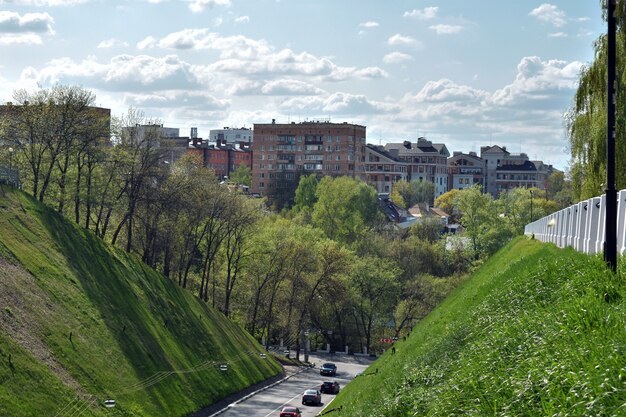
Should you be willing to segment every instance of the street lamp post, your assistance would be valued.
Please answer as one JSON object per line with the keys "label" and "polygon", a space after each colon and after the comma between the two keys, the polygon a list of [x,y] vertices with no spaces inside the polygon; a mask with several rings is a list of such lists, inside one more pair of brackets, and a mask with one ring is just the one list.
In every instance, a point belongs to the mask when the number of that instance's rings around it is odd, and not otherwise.
{"label": "street lamp post", "polygon": [[604,259],[610,269],[615,273],[617,262],[617,192],[615,186],[615,100],[616,64],[616,0],[607,0],[607,19],[608,23],[607,32],[607,149],[606,147],[607,163],[606,173],[607,182],[605,204],[606,204],[605,227],[604,254]]}
{"label": "street lamp post", "polygon": [[12,169],[12,155],[14,151],[15,150],[11,147],[8,148],[9,156],[9,168]]}

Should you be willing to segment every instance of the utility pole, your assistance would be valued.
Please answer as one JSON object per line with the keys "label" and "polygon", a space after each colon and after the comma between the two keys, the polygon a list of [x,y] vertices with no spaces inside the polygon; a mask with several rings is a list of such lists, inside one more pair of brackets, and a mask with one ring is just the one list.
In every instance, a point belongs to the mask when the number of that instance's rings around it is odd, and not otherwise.
{"label": "utility pole", "polygon": [[608,8],[607,13],[608,26],[607,37],[607,126],[607,183],[605,199],[606,208],[605,225],[604,259],[610,269],[615,273],[617,264],[617,191],[615,187],[615,90],[616,56],[616,22],[615,13],[617,0],[608,0],[607,4]]}

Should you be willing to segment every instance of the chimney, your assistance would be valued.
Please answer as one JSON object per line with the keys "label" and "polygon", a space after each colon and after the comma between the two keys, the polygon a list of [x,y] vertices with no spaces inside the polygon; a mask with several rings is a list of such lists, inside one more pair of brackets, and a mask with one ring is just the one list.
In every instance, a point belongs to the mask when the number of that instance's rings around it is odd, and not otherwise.
{"label": "chimney", "polygon": [[275,124],[275,119],[272,119],[272,124]]}

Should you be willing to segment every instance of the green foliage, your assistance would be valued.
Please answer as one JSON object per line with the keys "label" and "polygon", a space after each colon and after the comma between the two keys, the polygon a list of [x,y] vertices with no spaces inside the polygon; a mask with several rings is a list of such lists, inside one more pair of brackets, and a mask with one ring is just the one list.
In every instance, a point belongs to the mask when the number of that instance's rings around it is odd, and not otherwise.
{"label": "green foliage", "polygon": [[[572,160],[572,201],[578,201],[599,195],[603,190],[602,184],[606,182],[606,142],[607,132],[606,127],[607,113],[607,37],[604,33],[594,43],[595,56],[593,62],[582,69],[574,103],[566,116]],[[618,70],[624,67],[626,55],[625,44],[626,34],[624,3],[618,2],[617,13],[616,60],[616,119],[615,134],[616,188],[621,189],[626,187],[626,93],[622,87],[626,82],[626,72]],[[607,2],[602,2],[604,10]]]}
{"label": "green foliage", "polygon": [[377,373],[369,371],[349,384],[333,402],[333,408],[342,407],[341,416],[393,416],[416,415],[442,416],[461,415],[509,415],[514,416],[562,415],[579,416],[622,415],[626,396],[624,385],[626,357],[623,353],[623,342],[626,338],[626,287],[623,266],[615,276],[606,267],[600,257],[593,257],[519,237],[488,261],[431,313],[414,327],[406,341],[398,341],[395,355],[387,354],[376,361]]}
{"label": "green foliage", "polygon": [[[391,196],[393,201],[407,209],[418,203],[433,203],[435,188],[433,183],[429,181],[422,181],[414,180],[409,182],[402,180],[393,183]],[[401,198],[394,198],[398,194]],[[404,205],[401,204],[402,201]]]}
{"label": "green foliage", "polygon": [[363,231],[370,227],[379,214],[377,200],[377,194],[375,189],[360,180],[344,176],[335,178],[327,176],[319,181],[316,190],[317,201],[313,209],[312,218],[313,225],[320,228],[331,239],[346,243],[355,241]]}
{"label": "green foliage", "polygon": [[316,191],[318,183],[317,175],[311,174],[309,175],[301,177],[297,188],[295,192],[295,204],[294,208],[298,211],[306,209],[312,210],[317,200]]}
{"label": "green foliage", "polygon": [[[31,415],[66,415],[68,409],[81,409],[81,416],[109,416],[102,404],[103,399],[115,398],[119,415],[148,416],[185,415],[228,395],[278,373],[280,368],[274,361],[262,359],[259,354],[264,351],[250,336],[219,313],[139,261],[134,255],[115,250],[90,233],[69,223],[59,215],[20,192],[3,188],[0,216],[0,244],[4,249],[0,254],[0,306],[0,400],[3,414],[14,416]],[[229,372],[220,372],[220,363],[229,363]],[[10,252],[12,261],[8,262],[4,252]]]}
{"label": "green foliage", "polygon": [[455,213],[455,200],[461,191],[457,189],[453,189],[436,198],[434,203],[436,207],[440,208],[448,214],[448,215],[453,216]]}
{"label": "green foliage", "polygon": [[246,185],[247,186],[251,186],[252,178],[252,172],[250,168],[245,163],[241,163],[234,172],[232,172],[230,176],[230,180],[236,184]]}

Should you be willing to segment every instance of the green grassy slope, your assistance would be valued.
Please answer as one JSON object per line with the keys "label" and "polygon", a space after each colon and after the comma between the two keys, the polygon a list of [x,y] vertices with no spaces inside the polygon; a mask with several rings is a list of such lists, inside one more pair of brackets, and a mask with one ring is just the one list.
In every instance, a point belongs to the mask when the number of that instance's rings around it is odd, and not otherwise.
{"label": "green grassy slope", "polygon": [[500,251],[415,328],[407,339],[398,343],[395,355],[388,351],[371,366],[364,376],[356,378],[338,397],[331,408],[342,407],[341,416],[548,416],[626,416],[626,286],[622,267],[615,276],[606,270],[602,259],[577,253],[571,249],[561,250],[550,244],[519,238]]}
{"label": "green grassy slope", "polygon": [[[169,280],[146,267],[134,257],[112,248],[31,199],[25,194],[2,187],[0,191],[0,416],[182,416],[280,372],[280,367],[274,360],[261,358],[262,347],[244,331]],[[104,399],[115,399],[117,406],[111,410],[103,407]],[[228,371],[221,371],[219,364],[229,364]]]}

